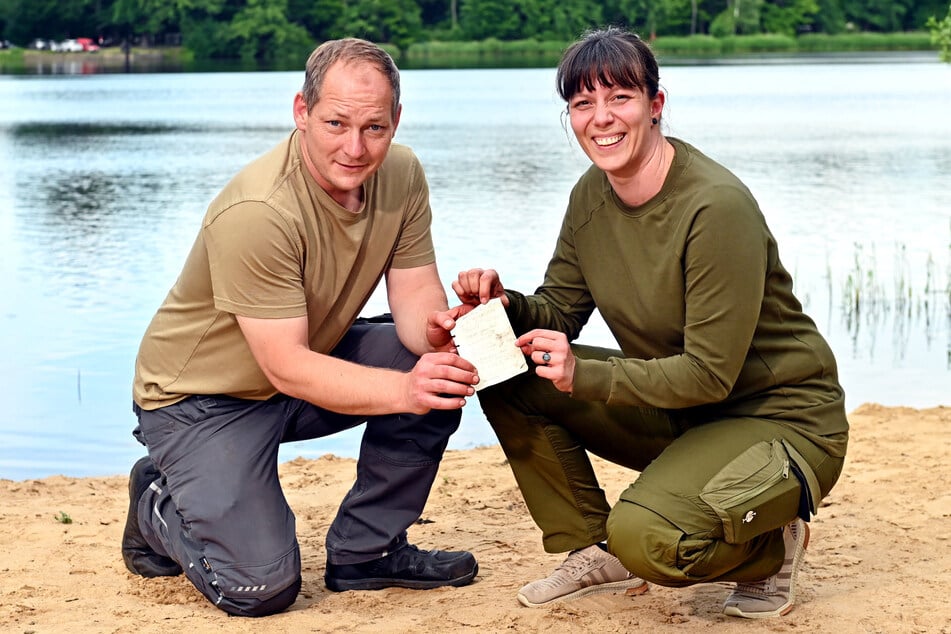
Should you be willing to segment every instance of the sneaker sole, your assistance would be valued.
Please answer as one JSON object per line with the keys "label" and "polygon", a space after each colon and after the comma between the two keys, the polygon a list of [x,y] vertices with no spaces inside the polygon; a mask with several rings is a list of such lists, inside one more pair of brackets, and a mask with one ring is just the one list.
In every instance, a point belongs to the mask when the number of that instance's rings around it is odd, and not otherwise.
{"label": "sneaker sole", "polygon": [[353,580],[325,578],[325,585],[329,590],[336,592],[359,590],[380,590],[388,588],[401,588],[421,590],[432,589],[449,586],[454,587],[460,587],[470,584],[478,573],[479,568],[478,563],[470,573],[451,580],[435,580],[429,581],[393,578],[373,578]]}
{"label": "sneaker sole", "polygon": [[564,601],[576,599],[597,594],[610,593],[621,590],[637,589],[641,591],[635,593],[640,594],[647,591],[648,587],[647,581],[637,578],[626,580],[592,585],[558,597],[542,602],[536,603],[531,601],[520,592],[517,596],[518,602],[525,607],[536,608]]}
{"label": "sneaker sole", "polygon": [[797,544],[793,559],[793,569],[790,580],[790,591],[788,601],[777,609],[767,612],[744,612],[736,606],[726,606],[722,612],[726,615],[750,619],[769,618],[784,616],[793,610],[795,602],[796,587],[799,569],[809,542],[810,532],[808,523],[800,522],[803,529],[803,539]]}

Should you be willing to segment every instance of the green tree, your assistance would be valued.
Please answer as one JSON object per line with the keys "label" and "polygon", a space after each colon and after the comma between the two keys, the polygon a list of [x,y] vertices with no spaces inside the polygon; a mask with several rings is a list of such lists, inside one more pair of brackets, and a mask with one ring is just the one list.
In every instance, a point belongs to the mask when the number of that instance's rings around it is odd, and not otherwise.
{"label": "green tree", "polygon": [[947,15],[940,21],[934,16],[930,17],[927,22],[927,26],[931,32],[931,38],[934,43],[939,45],[940,49],[939,54],[941,60],[945,62],[951,63],[951,5],[949,5]]}
{"label": "green tree", "polygon": [[[224,49],[223,35],[227,22],[236,10],[235,1],[221,0],[116,0],[112,6],[112,19],[113,27],[122,38],[130,40],[134,37],[144,35],[151,39],[166,33],[181,33],[186,45],[192,48],[197,46],[197,50],[205,51],[200,40],[211,36]],[[197,29],[195,25],[207,22],[213,34]],[[204,58],[212,55],[199,55]],[[198,30],[198,35],[192,32]]]}
{"label": "green tree", "polygon": [[[453,25],[453,11],[456,4],[455,0],[417,0],[420,9],[423,28],[451,29]],[[454,17],[458,20],[458,14]]]}
{"label": "green tree", "polygon": [[762,9],[762,27],[764,32],[794,36],[811,25],[815,16],[819,11],[819,6],[816,0],[772,0],[765,3]]}
{"label": "green tree", "polygon": [[63,0],[56,2],[49,0],[1,0],[0,5],[0,17],[5,22],[4,37],[19,45],[26,45],[34,38],[40,38],[58,40],[77,37],[97,37],[110,24],[107,2],[105,11],[101,0]]}
{"label": "green tree", "polygon": [[817,0],[818,10],[813,20],[814,31],[829,34],[835,34],[842,33],[846,28],[846,22],[845,13],[842,7],[840,0]]}
{"label": "green tree", "polygon": [[356,36],[379,43],[391,43],[404,50],[419,38],[422,32],[422,21],[420,7],[414,0],[355,0],[348,6],[344,20],[340,25],[346,35]]}
{"label": "green tree", "polygon": [[517,12],[513,11],[512,2],[505,0],[461,0],[459,20],[461,28],[465,37],[474,40],[482,40],[491,37],[502,40],[520,39],[522,37],[520,16]]}
{"label": "green tree", "polygon": [[347,6],[346,0],[288,0],[287,13],[290,19],[306,28],[315,41],[323,41],[336,38],[343,34],[341,25]]}
{"label": "green tree", "polygon": [[290,22],[287,17],[288,0],[248,0],[247,6],[237,13],[231,21],[228,29],[229,39],[235,44],[241,60],[249,61],[270,62],[296,58],[305,58],[315,44],[309,33],[303,26]]}
{"label": "green tree", "polygon": [[561,0],[521,0],[513,3],[513,12],[519,16],[519,38],[535,38],[539,40],[566,41],[572,40],[587,29],[601,24],[603,19],[601,5],[595,0],[575,0],[568,2]]}
{"label": "green tree", "polygon": [[726,9],[716,16],[711,24],[710,34],[719,37],[741,34],[755,34],[761,32],[761,15],[763,0],[729,0]]}
{"label": "green tree", "polygon": [[945,10],[948,0],[915,0],[905,15],[905,24],[903,28],[907,30],[919,30],[923,25],[927,26],[929,19],[934,16],[941,15]]}
{"label": "green tree", "polygon": [[890,32],[902,30],[905,15],[909,7],[915,0],[843,0],[842,5],[846,15],[847,24],[851,24],[856,31]]}

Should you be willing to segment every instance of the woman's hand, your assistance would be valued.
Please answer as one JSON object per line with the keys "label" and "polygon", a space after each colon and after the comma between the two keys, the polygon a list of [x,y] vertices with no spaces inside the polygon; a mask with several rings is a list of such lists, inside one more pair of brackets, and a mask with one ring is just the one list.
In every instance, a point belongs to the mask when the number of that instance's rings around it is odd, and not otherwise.
{"label": "woman's hand", "polygon": [[503,306],[507,307],[509,302],[497,272],[492,269],[485,270],[476,268],[465,271],[459,273],[457,280],[452,282],[452,287],[463,304],[474,306],[487,303],[488,301],[497,297],[501,298]]}
{"label": "woman's hand", "polygon": [[555,387],[560,391],[571,394],[573,387],[573,378],[575,367],[575,359],[565,334],[557,331],[538,329],[534,329],[520,336],[516,341],[522,352],[536,364],[536,374],[540,377],[551,380]]}

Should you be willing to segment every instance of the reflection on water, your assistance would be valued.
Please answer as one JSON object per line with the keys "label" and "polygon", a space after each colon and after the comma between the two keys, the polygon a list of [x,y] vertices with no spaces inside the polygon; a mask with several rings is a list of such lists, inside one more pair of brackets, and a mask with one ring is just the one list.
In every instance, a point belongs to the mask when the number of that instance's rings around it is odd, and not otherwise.
{"label": "reflection on water", "polygon": [[[142,451],[131,437],[131,371],[140,335],[181,268],[207,204],[238,169],[282,139],[291,129],[291,103],[301,72],[0,78],[0,373],[8,406],[0,416],[0,478],[25,478],[57,473],[76,475],[123,473]],[[866,401],[915,406],[947,405],[951,373],[951,269],[949,264],[951,189],[944,185],[951,170],[951,124],[945,112],[951,97],[950,68],[931,63],[834,66],[677,67],[665,70],[661,81],[670,94],[664,124],[668,134],[686,139],[737,173],[757,196],[795,281],[797,293],[835,350],[850,409]],[[562,126],[552,70],[403,71],[404,110],[396,140],[415,148],[429,175],[440,271],[447,285],[459,270],[477,266],[498,268],[507,286],[528,292],[538,284],[552,250],[570,189],[588,163]],[[283,456],[355,453],[359,431],[283,449]],[[474,400],[450,446],[457,448],[495,442]],[[586,343],[612,345],[606,326],[596,318],[581,335]],[[382,292],[372,297],[366,313],[385,310]],[[881,86],[910,86],[900,95]],[[914,116],[895,117],[910,107]]]}

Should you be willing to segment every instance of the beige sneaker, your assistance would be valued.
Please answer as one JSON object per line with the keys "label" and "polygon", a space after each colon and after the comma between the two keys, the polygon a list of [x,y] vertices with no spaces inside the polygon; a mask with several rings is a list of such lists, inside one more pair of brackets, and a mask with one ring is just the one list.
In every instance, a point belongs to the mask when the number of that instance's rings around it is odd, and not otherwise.
{"label": "beige sneaker", "polygon": [[629,572],[616,557],[603,550],[596,544],[583,549],[572,551],[565,560],[549,577],[532,582],[522,587],[517,596],[518,602],[527,607],[538,607],[552,602],[578,598],[589,595],[632,588],[646,591],[647,583]]}
{"label": "beige sneaker", "polygon": [[782,567],[778,573],[762,581],[753,583],[737,583],[734,590],[724,603],[724,614],[747,618],[765,618],[785,615],[794,608],[796,579],[809,539],[809,527],[802,519],[798,518],[784,527],[785,559]]}

